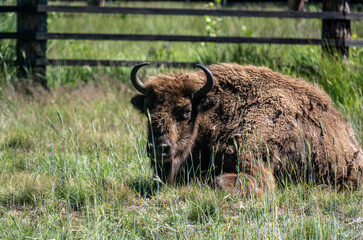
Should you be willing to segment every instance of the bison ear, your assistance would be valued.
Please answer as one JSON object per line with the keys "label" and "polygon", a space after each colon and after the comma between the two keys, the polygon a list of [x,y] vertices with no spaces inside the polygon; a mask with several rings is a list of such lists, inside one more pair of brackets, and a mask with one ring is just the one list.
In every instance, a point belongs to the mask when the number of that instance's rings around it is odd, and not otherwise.
{"label": "bison ear", "polygon": [[206,97],[199,100],[201,101],[198,101],[198,108],[197,106],[198,111],[203,112],[210,110],[214,108],[218,105],[219,101],[219,99],[215,96],[208,96],[210,97]]}
{"label": "bison ear", "polygon": [[141,112],[142,113],[146,112],[145,111],[144,108],[144,104],[145,96],[140,94],[138,95],[137,95],[133,97],[132,96],[131,103],[133,104],[134,108]]}

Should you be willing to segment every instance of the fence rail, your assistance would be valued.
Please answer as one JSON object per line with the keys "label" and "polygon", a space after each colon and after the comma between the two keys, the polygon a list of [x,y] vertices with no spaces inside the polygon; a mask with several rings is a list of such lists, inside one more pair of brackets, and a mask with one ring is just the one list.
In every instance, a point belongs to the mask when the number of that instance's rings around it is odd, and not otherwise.
{"label": "fence rail", "polygon": [[174,15],[197,16],[203,16],[207,15],[209,16],[232,17],[251,17],[274,18],[294,18],[317,19],[348,20],[363,20],[363,13],[346,13],[326,11],[327,12],[308,12],[286,11],[258,11],[211,9],[194,9],[162,8],[141,8],[119,7],[106,7],[84,6],[43,6],[40,5],[36,6],[0,6],[0,12],[12,12],[35,13],[33,12],[42,13],[50,12],[73,13],[84,13],[107,14],[127,14],[160,15]]}
{"label": "fence rail", "polygon": [[[324,41],[321,39],[287,38],[261,38],[253,37],[255,38],[247,37],[219,37],[199,36],[177,35],[161,35],[139,34],[99,34],[77,33],[0,33],[0,38],[19,39],[51,40],[102,40],[125,41],[159,41],[182,42],[204,42],[227,43],[246,43],[269,44],[289,44],[312,45],[321,45]],[[336,43],[333,40],[332,43]]]}
{"label": "fence rail", "polygon": [[[263,44],[273,44],[296,45],[321,45],[325,43],[332,45],[337,45],[340,43],[336,40],[328,40],[313,38],[266,38],[252,37],[220,37],[198,36],[178,35],[161,35],[139,34],[99,34],[77,33],[17,33],[0,33],[0,39],[24,39],[47,40],[101,40],[108,41],[106,40],[117,41],[159,41],[182,42],[204,42],[227,43],[240,43]],[[344,47],[363,46],[363,40],[346,40],[342,43]]]}
{"label": "fence rail", "polygon": [[[182,35],[162,35],[140,34],[101,34],[79,33],[38,33],[26,32],[22,33],[14,32],[7,32],[3,33],[0,33],[0,39],[13,39],[36,40],[83,40],[126,41],[159,41],[182,42],[204,42],[227,43],[240,43],[263,44],[273,44],[296,45],[321,45],[325,43],[332,45],[337,45],[339,44],[338,40],[327,40],[315,38],[289,38],[245,37],[214,37],[204,36]],[[341,45],[347,47],[359,46],[363,46],[363,40],[345,40]]]}
{"label": "fence rail", "polygon": [[[18,28],[17,32],[0,32],[0,39],[15,39],[18,41],[17,46],[18,59],[23,55],[19,53],[25,49],[27,59],[23,59],[23,64],[29,64],[30,62],[31,67],[44,69],[40,72],[45,74],[45,67],[50,65],[73,66],[87,65],[94,66],[133,66],[141,61],[113,60],[96,60],[92,59],[88,60],[73,59],[47,59],[45,54],[46,44],[46,40],[90,40],[135,41],[158,41],[181,42],[204,42],[227,43],[280,44],[321,45],[325,48],[341,48],[343,53],[348,53],[348,47],[359,46],[363,46],[363,40],[351,40],[345,36],[341,38],[333,36],[336,29],[344,27],[344,32],[350,32],[350,21],[358,21],[363,20],[363,13],[349,13],[349,7],[340,11],[308,12],[284,11],[252,11],[217,9],[191,9],[169,8],[141,8],[117,7],[73,6],[47,6],[48,0],[17,0],[24,5],[17,6],[0,6],[0,12],[14,12],[18,14]],[[109,34],[87,33],[48,33],[46,20],[48,12],[87,14],[91,13],[96,14],[125,14],[158,15],[214,16],[227,17],[248,17],[306,19],[321,19],[323,22],[323,38],[279,38],[257,37],[221,36],[215,37],[205,36],[183,35],[163,35],[141,34]],[[187,67],[195,64],[188,62],[153,62],[153,66],[180,67]],[[326,27],[326,23],[337,27],[336,28]],[[39,55],[39,49],[43,50]]]}

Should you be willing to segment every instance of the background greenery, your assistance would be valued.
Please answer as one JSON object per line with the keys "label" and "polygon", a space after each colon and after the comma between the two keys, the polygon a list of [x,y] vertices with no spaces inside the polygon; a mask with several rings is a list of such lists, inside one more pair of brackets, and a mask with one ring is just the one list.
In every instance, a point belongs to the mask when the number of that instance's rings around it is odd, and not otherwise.
{"label": "background greenery", "polygon": [[[363,239],[363,191],[336,192],[333,188],[308,184],[294,184],[266,193],[260,197],[248,197],[212,189],[203,183],[196,181],[187,186],[166,186],[153,178],[145,151],[146,138],[144,118],[133,110],[129,101],[134,92],[129,83],[129,68],[87,67],[48,67],[47,78],[51,91],[34,88],[20,88],[22,80],[16,79],[15,70],[10,61],[15,59],[14,40],[1,40],[0,92],[0,239],[134,238],[169,238],[314,239]],[[267,66],[276,71],[313,82],[329,93],[335,105],[351,122],[361,145],[363,138],[363,48],[350,48],[350,59],[344,60],[337,55],[332,57],[324,55],[319,47],[311,46],[193,43],[88,41],[71,41],[48,41],[47,56],[51,58],[147,60],[180,61],[198,61],[205,64],[225,61]],[[68,14],[50,13],[48,17],[48,32],[140,33],[224,36],[299,37],[321,37],[321,20],[310,20],[210,17]],[[148,7],[186,7],[201,8],[220,7],[215,5],[162,2],[147,2]],[[0,17],[0,31],[16,31],[16,18],[14,14],[2,13]],[[246,4],[232,7],[242,9],[285,10],[285,6]],[[352,25],[352,37],[363,39],[363,22],[354,21]],[[147,68],[140,73],[142,77],[176,70]],[[146,2],[114,2],[113,5],[146,6]],[[308,5],[308,11],[320,11],[319,5]]]}

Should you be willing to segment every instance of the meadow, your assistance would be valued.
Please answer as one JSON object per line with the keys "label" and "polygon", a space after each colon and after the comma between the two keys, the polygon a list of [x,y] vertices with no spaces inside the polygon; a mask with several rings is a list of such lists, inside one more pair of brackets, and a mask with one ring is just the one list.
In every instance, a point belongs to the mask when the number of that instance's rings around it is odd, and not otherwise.
{"label": "meadow", "polygon": [[[291,183],[259,196],[249,196],[224,192],[197,180],[188,185],[174,186],[164,184],[154,177],[146,151],[146,119],[131,107],[130,98],[135,92],[129,81],[130,68],[92,67],[48,67],[47,76],[50,92],[36,87],[24,87],[24,80],[16,78],[15,68],[9,61],[14,59],[14,40],[0,40],[0,59],[0,77],[0,239],[225,239],[363,239],[363,190],[337,191],[334,186],[318,185],[310,183]],[[324,54],[319,46],[306,46],[194,43],[84,41],[48,41],[47,54],[48,58],[66,58],[183,61],[196,61],[206,64],[221,62],[233,62],[267,66],[276,71],[315,83],[325,90],[331,97],[335,105],[351,123],[362,147],[363,139],[363,48],[350,48],[350,58],[344,60],[339,55],[329,56]],[[321,20],[310,20],[210,17],[73,14],[50,13],[48,17],[48,32],[140,33],[224,36],[321,37]],[[138,2],[124,1],[111,4],[128,6],[209,8],[205,3],[191,4],[164,2]],[[16,31],[16,15],[1,13],[0,18],[0,31]],[[285,6],[246,4],[232,8],[271,10],[285,10]],[[146,68],[139,72],[142,78],[161,72],[181,71],[177,69]],[[363,39],[363,22],[352,22],[352,37]],[[319,11],[321,6],[310,4],[307,11]],[[358,6],[354,11],[362,11]]]}

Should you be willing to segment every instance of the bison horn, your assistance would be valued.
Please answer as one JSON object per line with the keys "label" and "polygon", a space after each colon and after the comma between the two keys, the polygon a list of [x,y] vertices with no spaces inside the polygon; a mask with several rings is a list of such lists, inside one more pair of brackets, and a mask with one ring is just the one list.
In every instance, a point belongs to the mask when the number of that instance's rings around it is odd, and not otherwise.
{"label": "bison horn", "polygon": [[145,86],[140,80],[137,76],[137,73],[140,68],[146,65],[148,65],[151,63],[147,62],[143,62],[145,63],[141,63],[135,66],[134,67],[131,72],[131,81],[133,85],[140,93],[145,94],[146,90],[146,88]]}
{"label": "bison horn", "polygon": [[195,97],[199,97],[200,96],[205,95],[210,92],[213,88],[214,84],[214,79],[212,74],[205,66],[198,64],[195,65],[195,66],[203,70],[203,71],[206,75],[207,76],[207,80],[206,84],[195,93]]}

